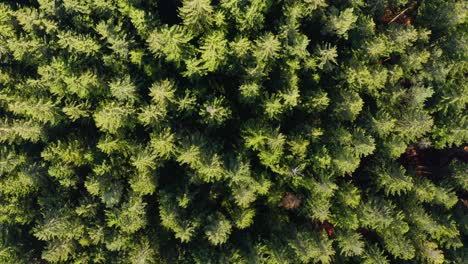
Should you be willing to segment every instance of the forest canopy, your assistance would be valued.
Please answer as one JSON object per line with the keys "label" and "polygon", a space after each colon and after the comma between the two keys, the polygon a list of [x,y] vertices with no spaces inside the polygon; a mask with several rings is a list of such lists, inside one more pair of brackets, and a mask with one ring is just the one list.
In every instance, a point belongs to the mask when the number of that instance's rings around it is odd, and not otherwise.
{"label": "forest canopy", "polygon": [[0,0],[0,263],[187,263],[263,263],[267,264],[328,263],[433,263],[468,263],[468,86],[467,1],[459,0],[130,0]]}

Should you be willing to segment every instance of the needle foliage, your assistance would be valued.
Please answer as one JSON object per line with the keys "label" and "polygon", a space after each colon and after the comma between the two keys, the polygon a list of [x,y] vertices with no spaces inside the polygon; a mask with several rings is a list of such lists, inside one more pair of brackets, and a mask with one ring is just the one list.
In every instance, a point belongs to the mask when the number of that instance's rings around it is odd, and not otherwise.
{"label": "needle foliage", "polygon": [[0,1],[0,263],[224,263],[367,263],[467,263],[468,251],[468,164],[454,158],[447,167],[425,173],[400,158],[414,150],[463,148],[468,142],[468,87],[467,2],[454,0],[335,0],[17,0]]}

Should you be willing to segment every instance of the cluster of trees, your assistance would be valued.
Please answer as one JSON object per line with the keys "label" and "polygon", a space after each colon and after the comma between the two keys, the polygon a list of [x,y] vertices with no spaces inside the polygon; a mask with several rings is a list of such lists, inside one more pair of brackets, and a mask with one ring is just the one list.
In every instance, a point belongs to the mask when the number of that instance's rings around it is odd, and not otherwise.
{"label": "cluster of trees", "polygon": [[421,175],[414,166],[403,166],[399,159],[411,145],[413,149],[461,147],[468,142],[468,87],[467,2],[454,0],[340,0],[336,1],[314,0],[4,0],[0,4],[0,263],[9,263],[319,263],[466,263],[468,256],[468,164],[455,159],[443,170]]}

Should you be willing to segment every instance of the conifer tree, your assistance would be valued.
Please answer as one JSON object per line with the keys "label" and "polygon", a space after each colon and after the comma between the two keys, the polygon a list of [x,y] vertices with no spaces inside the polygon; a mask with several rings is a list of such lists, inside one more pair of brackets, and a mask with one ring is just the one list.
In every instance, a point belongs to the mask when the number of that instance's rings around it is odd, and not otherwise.
{"label": "conifer tree", "polygon": [[453,0],[351,0],[335,1],[313,0],[166,0],[162,1],[118,0],[27,0],[0,2],[0,263],[323,263],[467,263],[467,209],[468,97],[467,72],[467,3]]}

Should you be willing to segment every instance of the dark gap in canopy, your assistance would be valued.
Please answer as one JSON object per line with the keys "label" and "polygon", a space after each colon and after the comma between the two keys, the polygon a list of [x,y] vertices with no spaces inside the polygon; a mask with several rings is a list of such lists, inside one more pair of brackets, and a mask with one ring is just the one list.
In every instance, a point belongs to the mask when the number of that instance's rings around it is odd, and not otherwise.
{"label": "dark gap in canopy", "polygon": [[162,23],[165,24],[171,25],[178,24],[182,22],[180,18],[178,16],[178,9],[181,5],[181,1],[179,0],[159,0],[158,3],[158,7],[159,17]]}

